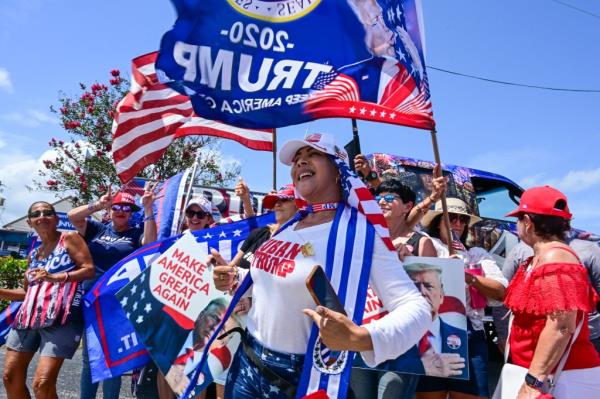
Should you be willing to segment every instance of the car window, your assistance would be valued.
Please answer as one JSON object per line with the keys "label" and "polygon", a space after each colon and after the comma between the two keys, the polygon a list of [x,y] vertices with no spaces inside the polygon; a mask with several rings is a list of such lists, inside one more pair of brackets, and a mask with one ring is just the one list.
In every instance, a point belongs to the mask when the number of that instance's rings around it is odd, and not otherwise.
{"label": "car window", "polygon": [[504,215],[513,210],[518,206],[520,193],[520,189],[505,182],[478,178],[473,178],[476,192],[476,198],[480,216],[487,219],[492,219],[511,222],[514,222],[514,218],[508,218]]}

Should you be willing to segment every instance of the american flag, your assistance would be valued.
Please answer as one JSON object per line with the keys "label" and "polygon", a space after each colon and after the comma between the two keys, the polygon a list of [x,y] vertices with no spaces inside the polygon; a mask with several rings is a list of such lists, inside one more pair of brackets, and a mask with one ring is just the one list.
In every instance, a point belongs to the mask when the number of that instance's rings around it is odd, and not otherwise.
{"label": "american flag", "polygon": [[[321,117],[330,116],[358,118],[429,129],[434,126],[432,110],[427,79],[416,79],[414,73],[410,73],[402,62],[390,58],[380,58],[366,61],[365,72],[356,76],[333,70],[327,73],[322,73],[314,82],[310,98],[305,102],[306,112]],[[379,63],[377,70],[377,99],[365,99],[361,88],[368,84],[376,84],[372,80],[368,83],[368,78],[372,78],[373,67],[375,63]],[[362,71],[360,64],[348,66],[356,72]]]}
{"label": "american flag", "polygon": [[113,159],[121,182],[127,182],[145,167],[157,161],[174,139],[190,135],[204,135],[215,136],[234,140],[251,149],[265,151],[273,151],[273,131],[241,128],[202,118],[195,115],[190,98],[159,82],[155,70],[156,52],[137,57],[132,62],[132,78],[130,91],[117,105],[112,131],[113,135]]}

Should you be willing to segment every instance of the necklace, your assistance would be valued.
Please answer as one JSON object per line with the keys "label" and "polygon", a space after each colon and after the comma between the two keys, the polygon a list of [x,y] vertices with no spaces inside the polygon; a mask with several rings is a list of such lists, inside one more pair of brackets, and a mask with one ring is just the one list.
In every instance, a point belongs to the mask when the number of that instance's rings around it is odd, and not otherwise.
{"label": "necklace", "polygon": [[[326,202],[313,204],[308,205],[306,211],[308,214],[313,213],[320,213],[320,212],[336,210],[339,206],[339,202]],[[310,257],[315,255],[314,245],[309,240],[305,240],[299,229],[295,231],[302,239],[305,243],[301,247],[301,252],[304,257]],[[313,227],[311,226],[305,226],[308,227]]]}

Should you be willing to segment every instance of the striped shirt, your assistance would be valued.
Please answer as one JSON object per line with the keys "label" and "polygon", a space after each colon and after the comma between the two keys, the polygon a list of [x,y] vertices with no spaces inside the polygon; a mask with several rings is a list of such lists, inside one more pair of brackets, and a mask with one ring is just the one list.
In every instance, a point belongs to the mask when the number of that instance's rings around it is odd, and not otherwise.
{"label": "striped shirt", "polygon": [[63,325],[75,318],[81,319],[81,310],[82,292],[81,285],[77,282],[66,282],[32,281],[32,275],[31,270],[41,268],[52,274],[74,270],[76,266],[66,250],[63,233],[54,251],[45,259],[37,260],[38,247],[31,252],[29,268],[26,274],[29,284],[23,303],[15,318],[13,329],[35,329],[48,327],[54,325]]}

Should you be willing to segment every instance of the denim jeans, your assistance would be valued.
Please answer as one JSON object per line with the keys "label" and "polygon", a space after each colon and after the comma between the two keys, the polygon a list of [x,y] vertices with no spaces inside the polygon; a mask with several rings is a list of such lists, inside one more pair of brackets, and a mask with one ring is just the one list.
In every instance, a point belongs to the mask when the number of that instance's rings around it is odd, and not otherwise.
{"label": "denim jeans", "polygon": [[[236,353],[228,374],[227,381],[225,385],[225,399],[255,399],[259,398],[278,399],[288,399],[288,396],[261,374],[257,367],[249,360],[241,345]],[[270,350],[264,347],[257,341],[248,334],[249,345],[256,354],[268,368],[290,383],[296,385],[298,384],[301,374],[304,361],[304,355],[289,354]]]}
{"label": "denim jeans", "polygon": [[[99,384],[100,383],[92,383],[90,367],[85,333],[84,332],[83,340],[82,357],[83,361],[80,385],[80,399],[95,399]],[[120,394],[121,382],[121,376],[120,376],[102,381],[103,395],[103,399],[118,399]]]}

